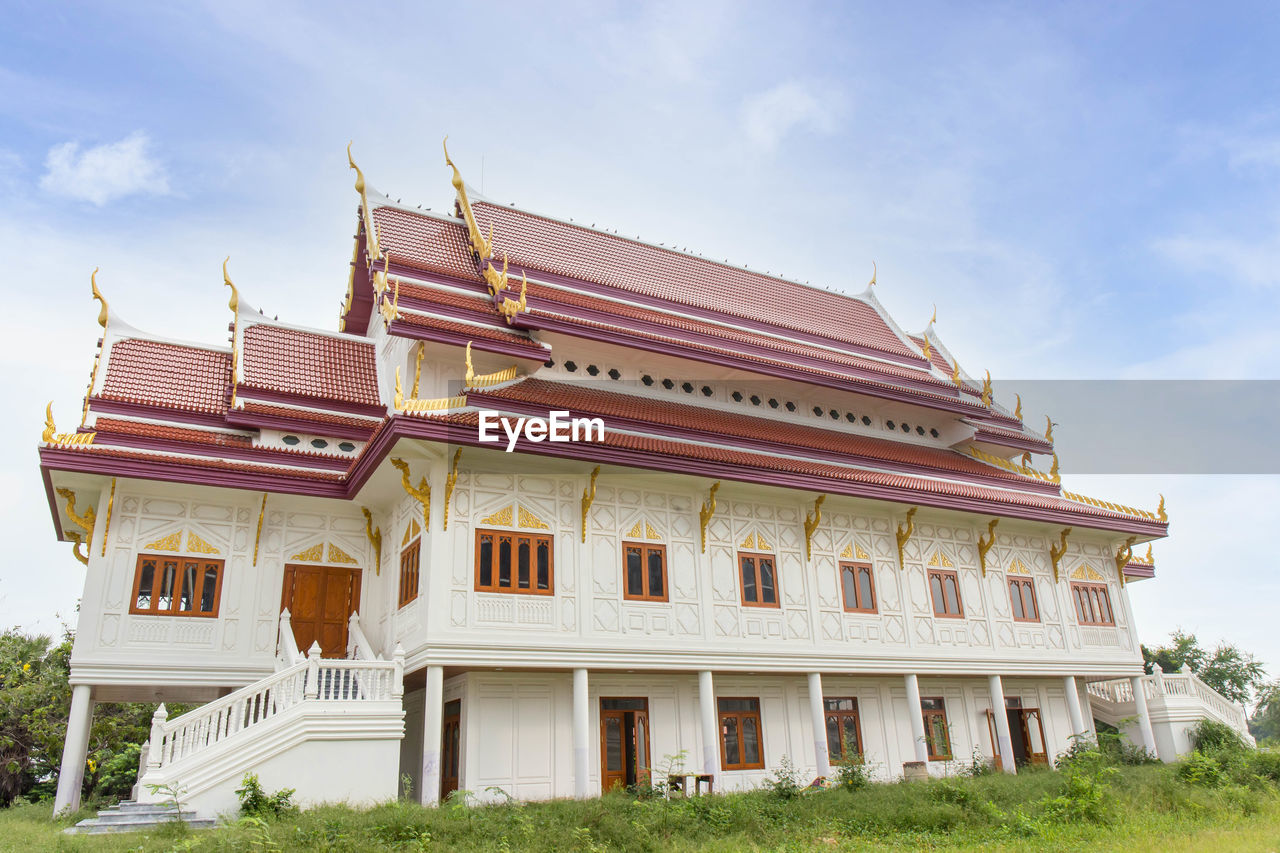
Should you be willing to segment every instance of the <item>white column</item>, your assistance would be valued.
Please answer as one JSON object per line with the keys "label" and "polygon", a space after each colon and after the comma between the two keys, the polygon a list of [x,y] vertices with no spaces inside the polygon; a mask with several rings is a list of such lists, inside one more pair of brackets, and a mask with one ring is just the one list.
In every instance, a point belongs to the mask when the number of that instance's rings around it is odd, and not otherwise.
{"label": "white column", "polygon": [[54,806],[54,815],[77,810],[81,803],[81,795],[87,758],[87,750],[90,733],[93,705],[90,685],[75,685],[72,689],[72,697]]}
{"label": "white column", "polygon": [[1154,756],[1158,756],[1158,750],[1151,725],[1143,676],[1133,676],[1130,680],[1133,693],[1139,728],[1144,747]]}
{"label": "white column", "polygon": [[904,676],[906,690],[907,712],[910,723],[915,759],[922,762],[927,762],[928,754],[918,681],[916,674],[910,673]]}
{"label": "white column", "polygon": [[588,674],[585,668],[573,669],[573,731],[575,796],[581,799],[588,797],[589,779],[588,775],[589,761],[589,723]]}
{"label": "white column", "polygon": [[1084,721],[1075,677],[1069,675],[1063,677],[1064,692],[1066,697],[1067,708],[1073,737],[1078,738],[1087,737],[1088,729]]}
{"label": "white column", "polygon": [[992,674],[987,677],[997,740],[997,747],[1003,771],[1007,773],[1017,773],[1004,697],[1001,676],[997,674]]}
{"label": "white column", "polygon": [[420,794],[420,802],[424,805],[435,805],[439,803],[441,784],[441,752],[443,728],[443,666],[428,666],[426,670],[422,746],[422,766]]}
{"label": "white column", "polygon": [[820,672],[811,672],[807,674],[808,684],[808,692],[812,724],[814,731],[815,764],[817,776],[829,776],[831,772],[829,753],[829,746],[826,731],[824,701]]}
{"label": "white column", "polygon": [[719,769],[719,731],[712,673],[711,671],[699,671],[698,683],[703,749],[703,773],[717,776]]}

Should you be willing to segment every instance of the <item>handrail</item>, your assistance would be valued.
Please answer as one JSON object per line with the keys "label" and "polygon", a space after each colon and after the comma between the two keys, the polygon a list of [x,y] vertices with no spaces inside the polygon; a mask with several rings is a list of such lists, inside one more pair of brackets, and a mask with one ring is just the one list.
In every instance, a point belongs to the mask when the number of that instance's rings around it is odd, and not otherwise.
{"label": "handrail", "polygon": [[147,775],[251,728],[305,702],[363,702],[400,701],[403,695],[404,652],[398,645],[392,661],[323,659],[319,645],[314,643],[303,660],[169,721],[165,705],[160,705],[153,716],[146,763]]}
{"label": "handrail", "polygon": [[349,619],[349,628],[348,657],[355,660],[382,660],[381,655],[376,652],[361,628],[358,613],[353,611]]}
{"label": "handrail", "polygon": [[[1185,670],[1177,673],[1165,673],[1158,671],[1141,677],[1143,693],[1149,702],[1162,704],[1169,700],[1196,700],[1220,720],[1242,734],[1248,734],[1247,716],[1243,710],[1190,671]],[[1127,678],[1088,683],[1087,690],[1091,696],[1113,704],[1129,704],[1134,702],[1131,682]]]}
{"label": "handrail", "polygon": [[277,647],[277,671],[290,667],[305,660],[305,656],[299,651],[291,626],[291,616],[288,608],[283,608],[279,617]]}

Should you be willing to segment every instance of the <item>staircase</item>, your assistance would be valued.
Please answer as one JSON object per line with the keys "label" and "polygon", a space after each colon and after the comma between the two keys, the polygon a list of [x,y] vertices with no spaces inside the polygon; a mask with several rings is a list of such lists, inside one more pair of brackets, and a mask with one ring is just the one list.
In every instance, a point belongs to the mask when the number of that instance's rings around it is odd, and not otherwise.
{"label": "staircase", "polygon": [[[1173,761],[1192,750],[1188,732],[1202,719],[1213,719],[1230,727],[1250,746],[1256,744],[1249,732],[1245,710],[1224,697],[1185,667],[1180,672],[1166,674],[1156,665],[1151,673],[1140,678],[1159,757],[1165,761]],[[1131,681],[1127,678],[1108,681],[1090,682],[1087,686],[1089,702],[1095,719],[1125,731],[1136,744],[1141,742],[1132,723],[1138,714]]]}
{"label": "staircase", "polygon": [[96,834],[143,831],[153,829],[163,823],[180,820],[192,828],[210,828],[217,822],[212,818],[199,816],[184,805],[180,811],[171,804],[145,804],[132,801],[123,801],[115,806],[98,811],[97,817],[83,820],[64,830],[64,834]]}
{"label": "staircase", "polygon": [[155,808],[177,797],[203,814],[223,814],[238,810],[236,793],[245,773],[255,773],[268,793],[284,788],[295,789],[294,803],[305,806],[326,802],[373,803],[396,798],[400,741],[403,736],[403,651],[397,648],[392,660],[383,660],[372,650],[353,613],[349,630],[348,659],[323,659],[317,643],[304,656],[297,651],[287,610],[281,613],[277,672],[170,721],[162,704],[153,715],[151,737],[143,749],[139,780],[134,792],[138,804]]}

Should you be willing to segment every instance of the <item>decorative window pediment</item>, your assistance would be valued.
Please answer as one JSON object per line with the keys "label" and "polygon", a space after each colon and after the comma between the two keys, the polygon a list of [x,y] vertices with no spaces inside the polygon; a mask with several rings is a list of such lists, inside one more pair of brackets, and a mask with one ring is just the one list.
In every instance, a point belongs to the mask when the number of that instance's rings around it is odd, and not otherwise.
{"label": "decorative window pediment", "polygon": [[326,543],[320,542],[308,548],[293,555],[290,560],[294,562],[328,563],[337,564],[357,565],[358,561],[343,549],[333,543],[328,543],[326,556]]}
{"label": "decorative window pediment", "polygon": [[845,546],[844,550],[840,554],[840,559],[855,559],[859,561],[870,561],[870,556],[860,543],[854,541]]}
{"label": "decorative window pediment", "polygon": [[1083,564],[1077,568],[1071,573],[1070,578],[1077,580],[1084,580],[1098,582],[1105,582],[1105,578],[1089,564]]}
{"label": "decorative window pediment", "polygon": [[[481,519],[480,524],[486,526],[517,527],[521,529],[538,530],[546,530],[551,528],[548,524],[522,504],[517,503],[499,510]],[[517,523],[513,525],[513,517]]]}
{"label": "decorative window pediment", "polygon": [[415,520],[411,520],[410,524],[406,526],[405,533],[402,542],[402,547],[407,545],[413,539],[421,534],[421,525]]}
{"label": "decorative window pediment", "polygon": [[1029,569],[1018,558],[1014,558],[1007,571],[1008,574],[1025,575],[1030,575],[1031,573]]}
{"label": "decorative window pediment", "polygon": [[754,531],[749,532],[739,547],[742,549],[766,552],[772,551],[772,547],[762,534]]}
{"label": "decorative window pediment", "polygon": [[[142,550],[152,552],[171,552],[176,553],[184,550],[183,545],[183,530],[177,530],[168,535],[147,544],[143,546]],[[197,534],[187,530],[185,551],[193,553],[208,554],[222,554],[218,548]]]}
{"label": "decorative window pediment", "polygon": [[928,562],[928,566],[933,567],[950,568],[954,568],[954,564],[947,555],[940,549],[934,551]]}
{"label": "decorative window pediment", "polygon": [[662,541],[663,538],[656,528],[646,519],[638,519],[632,527],[626,534],[626,538],[633,540],[646,539],[654,541]]}

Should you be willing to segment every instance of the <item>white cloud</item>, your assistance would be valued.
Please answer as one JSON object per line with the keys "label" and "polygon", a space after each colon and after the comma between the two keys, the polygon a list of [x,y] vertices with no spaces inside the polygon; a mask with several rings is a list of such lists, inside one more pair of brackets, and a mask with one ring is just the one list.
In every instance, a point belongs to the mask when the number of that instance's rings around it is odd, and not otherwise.
{"label": "white cloud", "polygon": [[785,136],[793,130],[805,128],[822,133],[830,132],[833,126],[832,115],[835,105],[827,94],[818,92],[808,85],[794,81],[783,83],[765,91],[746,97],[741,112],[741,126],[745,135],[757,148],[773,151]]}
{"label": "white cloud", "polygon": [[101,145],[81,150],[78,142],[67,142],[50,148],[45,163],[47,171],[40,181],[41,188],[51,193],[88,201],[100,207],[115,199],[134,194],[166,195],[169,191],[168,179],[161,164],[151,155],[151,139],[143,132],[138,131],[117,142]]}

